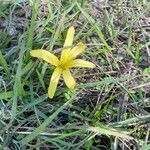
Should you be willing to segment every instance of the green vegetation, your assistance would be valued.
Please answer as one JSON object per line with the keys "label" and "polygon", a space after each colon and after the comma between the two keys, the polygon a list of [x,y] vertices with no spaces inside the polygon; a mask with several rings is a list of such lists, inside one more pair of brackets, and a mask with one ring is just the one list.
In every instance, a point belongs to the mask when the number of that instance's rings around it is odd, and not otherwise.
{"label": "green vegetation", "polygon": [[[103,150],[107,149],[114,150],[130,150],[134,149],[141,150],[150,150],[150,66],[150,8],[150,2],[147,0],[114,0],[110,1],[106,0],[31,0],[27,1],[19,0],[6,1],[4,0],[0,2],[0,99],[0,150],[28,150],[56,149],[65,150]],[[79,57],[96,64],[96,68],[92,69],[74,69],[72,72],[78,83],[75,91],[70,91],[60,79],[54,98],[49,100],[47,92],[50,80],[54,67],[40,60],[30,56],[30,50],[43,48],[59,57],[66,37],[67,31],[72,25],[76,30],[75,37],[73,42],[74,46],[81,41],[87,46],[85,53]]]}

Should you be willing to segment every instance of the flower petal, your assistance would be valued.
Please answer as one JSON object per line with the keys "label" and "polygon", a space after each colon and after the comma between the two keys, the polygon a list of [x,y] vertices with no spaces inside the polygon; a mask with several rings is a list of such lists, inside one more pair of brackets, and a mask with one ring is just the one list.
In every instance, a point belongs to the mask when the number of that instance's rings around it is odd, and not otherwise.
{"label": "flower petal", "polygon": [[61,54],[60,61],[61,64],[64,65],[66,65],[64,64],[68,61],[70,54],[69,56],[70,52],[70,49],[64,49]]}
{"label": "flower petal", "polygon": [[91,62],[80,59],[76,59],[72,61],[68,64],[68,68],[77,67],[81,67],[94,68],[95,66],[95,64],[91,63]]}
{"label": "flower petal", "polygon": [[76,45],[78,46],[76,46],[70,50],[70,55],[73,60],[75,58],[79,55],[85,50],[86,46],[81,42]]}
{"label": "flower petal", "polygon": [[51,78],[50,83],[48,90],[48,94],[49,98],[53,98],[54,95],[58,84],[59,79],[61,75],[62,71],[60,68],[56,68],[53,73]]}
{"label": "flower petal", "polygon": [[67,69],[62,72],[62,73],[64,80],[66,84],[69,89],[74,89],[74,88],[76,84],[75,80],[74,79],[69,70],[70,69]]}
{"label": "flower petal", "polygon": [[73,41],[75,30],[73,26],[69,28],[67,34],[64,45],[64,47],[71,47],[73,42]]}
{"label": "flower petal", "polygon": [[53,65],[56,66],[59,64],[59,61],[57,57],[53,54],[45,50],[39,49],[37,50],[32,50],[30,51],[30,55],[34,57],[40,58]]}

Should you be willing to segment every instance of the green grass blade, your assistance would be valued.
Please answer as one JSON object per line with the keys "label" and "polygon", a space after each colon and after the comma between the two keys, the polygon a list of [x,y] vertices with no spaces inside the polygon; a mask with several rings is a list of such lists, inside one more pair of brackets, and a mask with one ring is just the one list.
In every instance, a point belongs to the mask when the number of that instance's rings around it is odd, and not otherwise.
{"label": "green grass blade", "polygon": [[101,126],[99,127],[90,127],[85,130],[90,131],[95,133],[100,134],[102,134],[109,135],[122,138],[125,139],[129,139],[127,140],[131,139],[129,140],[134,139],[132,137],[127,134],[127,132],[123,132],[123,131],[112,128],[110,128],[106,126]]}
{"label": "green grass blade", "polygon": [[131,124],[139,122],[145,122],[150,120],[150,115],[144,115],[146,116],[141,116],[132,118],[122,121],[114,123],[109,124],[112,126],[112,125],[116,127],[120,127],[125,126],[129,124]]}
{"label": "green grass blade", "polygon": [[22,66],[23,62],[24,48],[24,43],[21,43],[20,49],[19,60],[19,61],[16,73],[14,87],[14,94],[12,108],[12,118],[13,120],[16,114],[17,106],[17,102],[18,96],[22,96],[25,95],[25,91],[24,91],[21,79],[22,75]]}
{"label": "green grass blade", "polygon": [[36,70],[38,77],[39,81],[41,84],[44,90],[46,90],[46,87],[44,82],[43,77],[40,72],[36,69]]}
{"label": "green grass blade", "polygon": [[37,14],[38,4],[35,0],[34,1],[32,4],[32,14],[30,28],[29,26],[28,31],[27,46],[30,48],[32,48],[33,39],[35,27],[35,22]]}
{"label": "green grass blade", "polygon": [[81,84],[77,87],[82,88],[93,87],[97,87],[101,86],[105,84],[108,85],[114,83],[122,82],[127,80],[131,80],[134,78],[130,76],[123,77],[117,78],[116,78],[109,76],[111,77],[107,77],[105,78],[101,81],[96,81],[91,83],[87,83]]}
{"label": "green grass blade", "polygon": [[47,126],[54,120],[52,119],[55,119],[60,112],[65,108],[74,100],[74,95],[72,98],[59,108],[50,116],[37,128],[29,135],[22,139],[21,142],[23,145],[26,144],[31,141],[43,131],[46,127]]}
{"label": "green grass blade", "polygon": [[9,92],[4,92],[0,93],[0,99],[3,100],[8,100],[8,99],[13,97],[14,96],[14,92],[12,91],[7,91]]}
{"label": "green grass blade", "polygon": [[140,53],[139,55],[140,48],[140,44],[138,42],[136,45],[136,51],[135,58],[135,62],[138,66],[138,64],[140,60]]}
{"label": "green grass blade", "polygon": [[150,144],[144,146],[139,150],[150,150]]}
{"label": "green grass blade", "polygon": [[1,52],[0,50],[0,66],[1,64],[8,78],[9,76],[10,78],[10,72],[6,61]]}
{"label": "green grass blade", "polygon": [[41,96],[38,98],[33,100],[35,101],[30,102],[32,103],[26,104],[24,107],[23,105],[23,109],[16,115],[19,115],[28,109],[32,108],[32,107],[37,105],[45,100],[46,100],[47,96],[48,95],[43,95]]}
{"label": "green grass blade", "polygon": [[17,91],[19,97],[21,94],[21,96],[25,94],[25,91],[24,91],[21,79],[22,75],[22,71],[23,57],[24,54],[23,47],[21,47],[21,51],[19,56],[19,60],[18,67],[16,73],[15,79],[14,90]]}
{"label": "green grass blade", "polygon": [[22,70],[22,75],[26,74],[27,73],[31,70],[33,66],[33,62],[31,60]]}
{"label": "green grass blade", "polygon": [[90,24],[91,22],[91,25],[95,27],[95,30],[98,35],[100,39],[107,49],[111,51],[112,49],[108,44],[106,40],[105,41],[105,37],[100,28],[96,22],[92,17],[93,16],[91,16],[86,12],[85,12],[81,6],[77,3],[76,2],[77,6],[81,12],[86,18],[89,22]]}

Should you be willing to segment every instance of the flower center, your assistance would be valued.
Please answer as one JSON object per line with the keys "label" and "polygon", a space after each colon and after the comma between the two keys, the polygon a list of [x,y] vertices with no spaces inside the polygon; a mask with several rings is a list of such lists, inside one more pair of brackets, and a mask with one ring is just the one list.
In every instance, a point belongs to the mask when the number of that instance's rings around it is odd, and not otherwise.
{"label": "flower center", "polygon": [[66,65],[61,63],[57,66],[63,70],[65,70],[66,69]]}

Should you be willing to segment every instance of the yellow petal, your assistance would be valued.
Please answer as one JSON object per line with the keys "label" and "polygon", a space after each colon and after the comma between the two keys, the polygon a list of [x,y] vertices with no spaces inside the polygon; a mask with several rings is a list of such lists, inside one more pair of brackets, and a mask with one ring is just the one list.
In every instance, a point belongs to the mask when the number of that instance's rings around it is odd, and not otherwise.
{"label": "yellow petal", "polygon": [[70,49],[64,49],[61,54],[60,61],[61,64],[64,65],[65,65],[65,64],[69,59]]}
{"label": "yellow petal", "polygon": [[73,26],[69,28],[67,34],[64,45],[64,47],[71,47],[73,42],[73,41],[75,30]]}
{"label": "yellow petal", "polygon": [[70,55],[72,58],[73,59],[77,57],[79,55],[85,50],[86,46],[81,42],[76,45],[78,46],[76,46],[70,50]]}
{"label": "yellow petal", "polygon": [[74,89],[74,88],[76,84],[76,83],[74,79],[69,70],[70,69],[67,69],[62,72],[64,80],[66,84],[69,89]]}
{"label": "yellow petal", "polygon": [[32,50],[30,51],[30,55],[34,57],[40,58],[53,65],[57,66],[59,63],[59,61],[57,57],[53,54],[45,50],[39,49],[37,50]]}
{"label": "yellow petal", "polygon": [[59,79],[61,75],[62,71],[60,68],[56,68],[53,73],[51,78],[50,83],[48,90],[48,94],[49,98],[53,98],[54,95],[58,84]]}
{"label": "yellow petal", "polygon": [[95,64],[91,63],[91,62],[80,59],[76,59],[72,61],[68,64],[69,69],[70,68],[75,67],[81,67],[94,68],[95,66]]}

